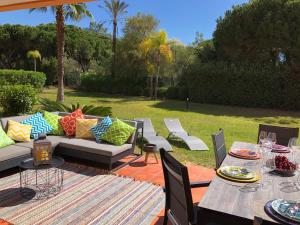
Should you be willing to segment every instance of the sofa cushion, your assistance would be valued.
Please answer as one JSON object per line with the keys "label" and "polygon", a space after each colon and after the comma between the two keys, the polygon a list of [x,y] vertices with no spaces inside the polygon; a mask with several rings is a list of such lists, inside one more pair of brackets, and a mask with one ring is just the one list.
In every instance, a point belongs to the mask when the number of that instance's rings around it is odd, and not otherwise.
{"label": "sofa cushion", "polygon": [[[54,150],[59,144],[59,143],[63,141],[63,142],[67,143],[69,139],[68,137],[60,136],[47,136],[47,138],[50,142],[51,140],[52,148],[53,152]],[[15,144],[18,146],[26,147],[32,149],[33,149],[33,140],[30,140],[30,142],[21,142]]]}
{"label": "sofa cushion", "polygon": [[36,139],[39,137],[39,134],[46,134],[50,132],[53,128],[49,125],[40,112],[35,113],[37,114],[32,115],[28,118],[24,120],[21,122],[22,124],[31,125],[32,127],[31,134],[31,138]]}
{"label": "sofa cushion", "polygon": [[76,131],[76,119],[84,119],[84,116],[81,110],[79,109],[76,110],[70,114],[60,119],[60,122],[67,136],[74,136]]}
{"label": "sofa cushion", "polygon": [[91,131],[93,135],[96,139],[97,143],[98,141],[99,143],[102,136],[108,129],[112,124],[112,121],[108,115],[107,117],[103,118],[97,125],[91,128]]}
{"label": "sofa cushion", "polygon": [[71,139],[63,141],[60,144],[61,147],[72,149],[75,151],[77,150],[96,154],[111,157],[123,152],[132,148],[132,144],[125,144],[120,146],[116,146],[105,143],[96,143],[96,142],[92,140],[78,139]]}
{"label": "sofa cushion", "polygon": [[0,128],[0,149],[9,145],[11,145],[15,143],[12,139],[8,136],[7,135],[2,128],[1,126]]}
{"label": "sofa cushion", "polygon": [[21,124],[21,123],[10,120],[8,122],[8,128],[7,135],[11,138],[16,141],[24,142],[28,142],[30,141],[30,137],[32,126],[30,125]]}
{"label": "sofa cushion", "polygon": [[118,146],[123,145],[135,131],[136,129],[136,128],[131,126],[124,122],[118,119],[117,118],[103,135],[102,134],[101,140],[103,140]]}
{"label": "sofa cushion", "polygon": [[45,111],[44,114],[44,118],[51,127],[53,128],[52,131],[49,132],[49,134],[55,135],[62,136],[64,135],[64,131],[59,121],[62,117],[57,115],[57,114],[52,113]]}
{"label": "sofa cushion", "polygon": [[28,155],[29,158],[31,155],[31,149],[29,148],[24,147],[15,145],[11,145],[0,149],[0,162],[12,159],[18,157],[20,157]]}
{"label": "sofa cushion", "polygon": [[4,131],[7,132],[8,128],[8,121],[11,120],[16,122],[20,122],[26,119],[27,118],[29,117],[27,116],[16,116],[14,117],[5,117],[0,119],[2,126]]}
{"label": "sofa cushion", "polygon": [[98,121],[98,119],[76,119],[76,138],[80,138],[87,139],[92,138],[94,137],[92,133],[91,128],[97,125]]}

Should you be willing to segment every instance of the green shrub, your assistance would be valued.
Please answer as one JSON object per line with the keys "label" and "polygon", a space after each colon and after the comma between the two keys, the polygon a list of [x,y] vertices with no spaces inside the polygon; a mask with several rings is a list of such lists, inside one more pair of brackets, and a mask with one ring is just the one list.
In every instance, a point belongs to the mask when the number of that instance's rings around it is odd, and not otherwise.
{"label": "green shrub", "polygon": [[167,96],[167,92],[168,88],[166,87],[159,87],[158,89],[158,93],[157,91],[158,98],[163,99],[165,99]]}
{"label": "green shrub", "polygon": [[40,72],[29,71],[19,70],[10,70],[2,69],[4,70],[0,70],[0,86],[9,85],[16,85],[18,84],[22,85],[26,85],[30,84],[31,85],[35,88],[39,90],[43,90],[42,89],[45,84],[46,76],[44,73]]}
{"label": "green shrub", "polygon": [[300,109],[300,74],[296,71],[292,71],[287,67],[283,65],[278,66],[268,65],[246,64],[235,65],[224,63],[201,63],[193,65],[187,72],[186,76],[188,88],[188,92],[191,100],[203,103],[221,104],[228,105],[234,105],[250,107],[264,107],[290,109]]}
{"label": "green shrub", "polygon": [[114,94],[122,94],[136,96],[136,95],[140,96],[145,94],[145,89],[147,86],[147,77],[143,76],[128,76],[116,77],[112,78],[111,76],[107,76],[91,73],[85,73],[81,75],[81,82],[80,89],[87,91],[101,92],[105,93]]}
{"label": "green shrub", "polygon": [[166,95],[167,99],[178,99],[179,97],[179,88],[177,87],[172,87],[174,86],[170,87],[167,89],[167,91]]}
{"label": "green shrub", "polygon": [[46,85],[53,85],[56,81],[57,83],[57,59],[54,57],[50,57],[52,58],[43,58],[40,65],[41,71],[43,71],[46,75],[46,82],[45,80]]}
{"label": "green shrub", "polygon": [[111,116],[112,114],[112,109],[111,107],[107,107],[90,105],[80,105],[80,103],[68,105],[47,99],[48,98],[41,98],[39,102],[40,102],[43,107],[44,110],[49,111],[72,112],[78,109],[81,109],[82,112],[87,115],[106,116]]}
{"label": "green shrub", "polygon": [[37,93],[35,89],[30,85],[7,85],[2,88],[0,95],[0,105],[3,109],[3,113],[8,116],[22,114],[30,113],[32,111],[33,107],[33,106],[36,102],[37,98]]}

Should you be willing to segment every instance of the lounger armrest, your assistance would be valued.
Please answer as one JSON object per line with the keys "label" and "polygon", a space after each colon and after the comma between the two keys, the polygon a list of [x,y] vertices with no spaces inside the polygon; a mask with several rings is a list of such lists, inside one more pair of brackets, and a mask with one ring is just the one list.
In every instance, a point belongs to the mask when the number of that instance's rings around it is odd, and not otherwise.
{"label": "lounger armrest", "polygon": [[208,187],[210,185],[211,181],[202,181],[200,182],[192,182],[190,185],[191,188]]}

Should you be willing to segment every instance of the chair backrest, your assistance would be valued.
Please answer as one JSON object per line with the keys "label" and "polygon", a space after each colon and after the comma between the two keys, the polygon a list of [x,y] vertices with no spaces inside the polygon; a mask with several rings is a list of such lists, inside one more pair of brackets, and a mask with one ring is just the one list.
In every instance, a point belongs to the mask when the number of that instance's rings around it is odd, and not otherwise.
{"label": "chair backrest", "polygon": [[192,197],[187,167],[183,165],[174,158],[167,152],[163,149],[160,149],[160,153],[161,157],[165,183],[166,199],[166,211],[168,214],[168,218],[178,224],[190,224],[194,217]]}
{"label": "chair backrest", "polygon": [[[144,134],[149,134],[156,135],[156,132],[150,119],[148,118],[135,118],[134,120],[138,121],[142,121],[144,125]],[[141,133],[140,129],[139,132]]]}
{"label": "chair backrest", "polygon": [[283,145],[286,146],[288,145],[290,138],[294,138],[294,137],[298,138],[299,132],[299,128],[293,128],[276,126],[261,124],[259,124],[259,128],[257,142],[258,144],[259,140],[259,135],[261,131],[276,133],[277,144]]}
{"label": "chair backrest", "polygon": [[224,133],[223,129],[219,129],[219,130],[216,134],[212,134],[212,140],[215,154],[216,168],[218,169],[221,165],[227,154],[226,149],[224,134]]}
{"label": "chair backrest", "polygon": [[254,217],[254,221],[253,225],[276,225],[277,223],[272,222],[263,220],[262,218],[258,217]]}
{"label": "chair backrest", "polygon": [[169,132],[174,133],[178,132],[179,133],[186,133],[186,132],[183,128],[179,120],[179,119],[166,118],[165,117],[164,122]]}

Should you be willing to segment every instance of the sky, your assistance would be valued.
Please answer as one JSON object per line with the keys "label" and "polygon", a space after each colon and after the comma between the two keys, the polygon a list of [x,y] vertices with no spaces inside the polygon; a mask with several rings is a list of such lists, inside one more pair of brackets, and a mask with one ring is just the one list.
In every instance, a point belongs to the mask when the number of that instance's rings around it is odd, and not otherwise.
{"label": "sky", "polygon": [[[224,16],[224,13],[234,5],[240,4],[248,2],[248,0],[124,0],[129,4],[127,16],[132,16],[139,12],[155,16],[160,22],[159,28],[167,31],[170,39],[178,39],[187,45],[194,41],[196,32],[200,32],[203,33],[205,39],[210,39],[216,26],[216,21],[220,16]],[[0,24],[10,23],[8,24],[36,25],[46,23],[54,22],[55,18],[51,11],[51,10],[45,14],[38,12],[29,13],[28,10],[21,10],[17,11],[0,13]],[[112,25],[107,11],[98,6],[103,5],[103,1],[93,2],[87,3],[89,10],[94,14],[95,21],[100,22],[100,21],[104,22],[110,33]],[[68,24],[72,24],[83,27],[89,27],[90,19],[85,18],[79,22],[67,22]],[[119,24],[119,35],[122,35],[122,28],[124,24],[124,19],[122,19]]]}

